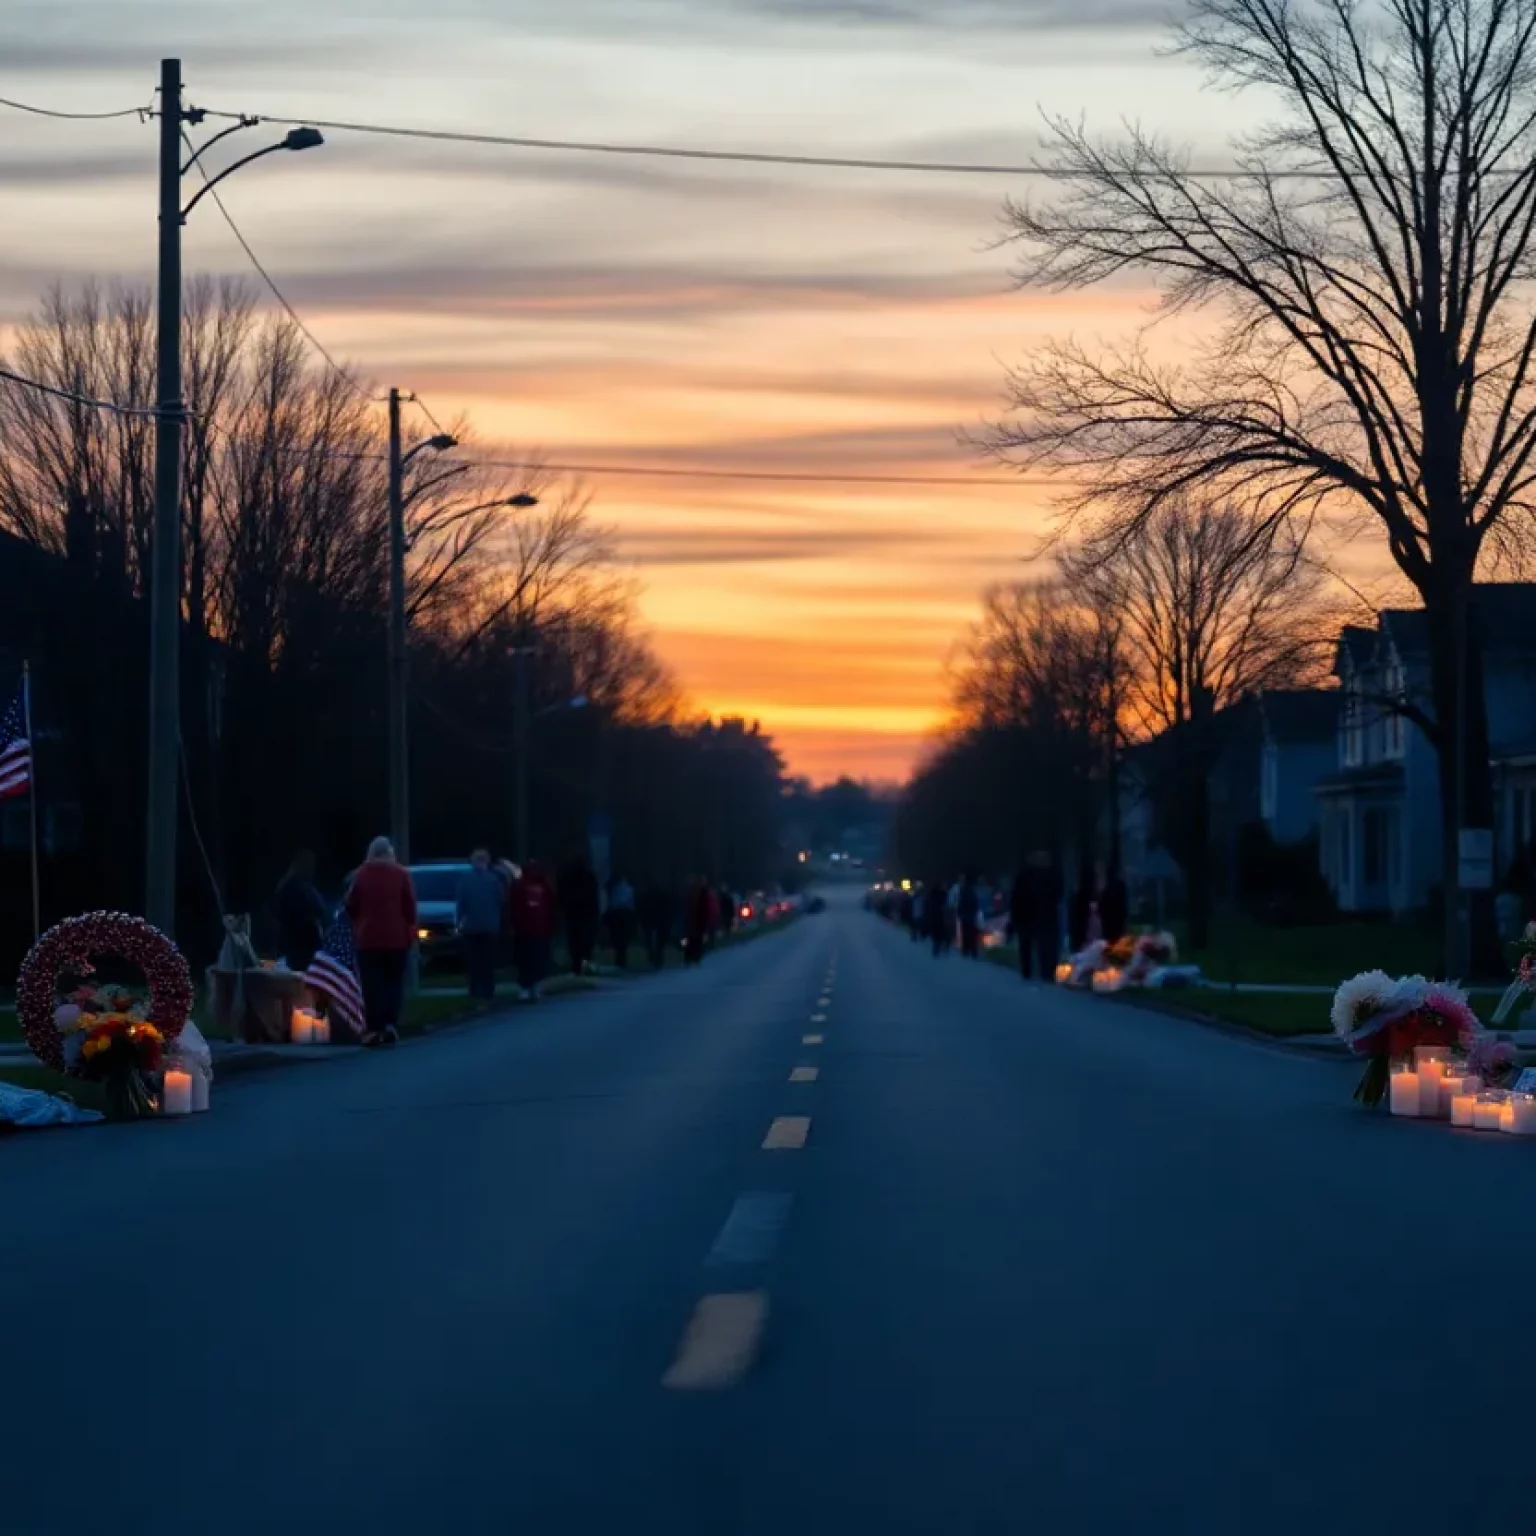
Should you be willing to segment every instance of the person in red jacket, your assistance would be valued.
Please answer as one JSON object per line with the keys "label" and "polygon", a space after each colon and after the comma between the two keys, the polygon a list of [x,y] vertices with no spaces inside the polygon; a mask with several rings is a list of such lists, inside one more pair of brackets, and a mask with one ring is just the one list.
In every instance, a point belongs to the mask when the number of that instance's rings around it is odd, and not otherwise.
{"label": "person in red jacket", "polygon": [[397,1042],[407,960],[417,936],[417,903],[409,872],[398,863],[390,839],[379,837],[369,847],[367,860],[355,874],[345,897],[345,907],[351,923],[364,999],[368,1030],[363,1043],[370,1046],[391,1045]]}
{"label": "person in red jacket", "polygon": [[542,985],[549,972],[558,913],[555,887],[543,865],[531,860],[512,887],[509,899],[509,913],[520,997],[524,1001],[532,1001],[541,995]]}

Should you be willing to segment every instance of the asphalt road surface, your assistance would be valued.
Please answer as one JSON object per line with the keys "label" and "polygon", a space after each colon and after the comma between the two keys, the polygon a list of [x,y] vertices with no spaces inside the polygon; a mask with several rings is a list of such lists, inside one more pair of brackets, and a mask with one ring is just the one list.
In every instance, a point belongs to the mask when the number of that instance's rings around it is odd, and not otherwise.
{"label": "asphalt road surface", "polygon": [[214,1112],[197,1120],[19,1136],[0,1144],[0,1532],[10,1533],[604,1533],[934,1533],[1467,1533],[1536,1531],[1536,1493],[1522,1455],[1536,1412],[1536,1363],[1524,1330],[1536,1269],[1536,1144],[1365,1115],[1350,1105],[1351,1069],[1098,1001],[1026,987],[1004,969],[925,953],[846,899],[784,933],[677,972],[369,1055],[215,1085]]}

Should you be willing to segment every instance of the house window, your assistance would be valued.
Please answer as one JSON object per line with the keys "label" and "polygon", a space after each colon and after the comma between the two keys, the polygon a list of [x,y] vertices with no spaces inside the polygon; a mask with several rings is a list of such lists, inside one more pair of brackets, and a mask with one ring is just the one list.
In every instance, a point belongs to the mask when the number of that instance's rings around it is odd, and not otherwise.
{"label": "house window", "polygon": [[1406,744],[1405,719],[1400,711],[1405,701],[1406,677],[1401,664],[1394,659],[1385,670],[1383,678],[1383,757],[1397,761],[1404,757]]}
{"label": "house window", "polygon": [[1261,783],[1261,818],[1267,823],[1273,823],[1277,815],[1278,785],[1278,750],[1272,742],[1265,745],[1262,760]]}
{"label": "house window", "polygon": [[1358,686],[1352,679],[1346,687],[1341,727],[1342,739],[1342,760],[1345,767],[1359,767],[1363,760],[1363,708]]}

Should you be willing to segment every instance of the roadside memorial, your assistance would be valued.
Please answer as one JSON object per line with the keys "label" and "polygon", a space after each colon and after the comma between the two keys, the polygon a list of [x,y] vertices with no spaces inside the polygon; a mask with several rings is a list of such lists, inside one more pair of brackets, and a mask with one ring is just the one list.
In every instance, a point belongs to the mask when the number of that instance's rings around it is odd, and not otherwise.
{"label": "roadside memorial", "polygon": [[1457,1127],[1536,1137],[1536,1072],[1519,1071],[1514,1046],[1480,1024],[1461,987],[1416,976],[1394,978],[1378,970],[1359,974],[1343,983],[1335,994],[1330,1017],[1335,1033],[1366,1064],[1353,1096],[1369,1109],[1385,1100],[1393,1117],[1444,1120]]}
{"label": "roadside memorial", "polygon": [[[192,1112],[196,1073],[208,1048],[199,1033],[184,1045],[179,1040],[188,1023],[194,997],[187,961],[169,938],[143,919],[117,912],[97,912],[67,919],[44,933],[26,956],[17,982],[17,1014],[28,1044],[45,1067],[103,1086],[107,1119],[129,1120],[167,1113]],[[114,983],[92,985],[96,960],[124,960],[142,971],[148,995]],[[61,1000],[59,984],[66,977],[73,985]]]}
{"label": "roadside memorial", "polygon": [[1157,988],[1198,985],[1201,979],[1198,967],[1177,965],[1177,946],[1173,935],[1163,930],[1123,936],[1114,942],[1094,941],[1057,967],[1056,980],[1064,986],[1087,989],[1101,995],[1115,993],[1128,988]]}

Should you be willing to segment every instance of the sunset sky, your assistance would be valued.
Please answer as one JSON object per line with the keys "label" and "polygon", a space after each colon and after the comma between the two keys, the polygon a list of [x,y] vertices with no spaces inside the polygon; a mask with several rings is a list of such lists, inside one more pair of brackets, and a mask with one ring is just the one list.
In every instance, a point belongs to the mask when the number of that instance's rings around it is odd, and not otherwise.
{"label": "sunset sky", "polygon": [[[1003,366],[1045,335],[1123,336],[1149,301],[1138,291],[1061,296],[1010,291],[1007,252],[992,249],[1005,180],[860,171],[711,165],[380,140],[335,132],[321,152],[269,162],[228,183],[228,203],[256,251],[325,345],[381,382],[418,390],[440,417],[468,412],[482,441],[563,461],[797,473],[999,477],[955,441],[999,406]],[[149,103],[163,53],[183,57],[191,103],[229,110],[535,136],[932,160],[1027,161],[1038,143],[1041,110],[1082,116],[1107,133],[1134,117],[1212,158],[1252,107],[1202,90],[1187,65],[1158,56],[1166,7],[1129,0],[268,0],[9,0],[0,13],[0,95],[81,111]],[[650,478],[592,475],[595,507],[643,578],[645,617],[689,697],[704,709],[760,717],[800,772],[902,776],[943,713],[943,661],[987,582],[1022,575],[1050,519],[1050,489],[1037,485],[876,485]],[[154,238],[155,130],[134,122],[48,122],[0,110],[0,328],[24,314],[53,277],[149,277]],[[188,273],[250,270],[216,211],[205,205],[187,231]]]}

